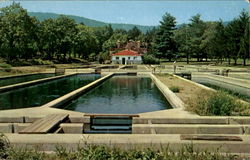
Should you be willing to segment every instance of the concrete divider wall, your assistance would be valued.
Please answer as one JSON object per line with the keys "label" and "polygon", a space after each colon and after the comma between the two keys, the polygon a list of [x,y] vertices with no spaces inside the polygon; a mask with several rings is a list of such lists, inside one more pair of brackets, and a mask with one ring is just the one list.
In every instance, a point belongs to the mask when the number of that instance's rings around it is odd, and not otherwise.
{"label": "concrete divider wall", "polygon": [[108,79],[114,75],[112,72],[111,74],[109,74],[101,78],[100,78],[93,82],[89,83],[89,84],[82,87],[67,94],[52,101],[46,104],[41,106],[42,107],[59,107],[76,98],[82,94],[86,92],[95,87],[106,80],[107,79]]}
{"label": "concrete divider wall", "polygon": [[33,85],[42,83],[47,82],[53,80],[59,79],[71,76],[76,75],[76,73],[72,74],[64,75],[52,77],[41,79],[36,80],[32,81],[25,82],[12,85],[4,86],[5,87],[0,87],[0,92],[3,92],[11,90],[25,87]]}
{"label": "concrete divider wall", "polygon": [[163,83],[155,76],[152,74],[150,74],[150,76],[153,81],[159,89],[163,94],[168,101],[174,109],[175,108],[184,108],[184,104],[182,100],[178,97]]}
{"label": "concrete divider wall", "polygon": [[60,123],[60,127],[62,128],[63,133],[70,134],[82,134],[83,132],[83,123],[62,123],[61,125]]}
{"label": "concrete divider wall", "polygon": [[0,80],[7,79],[16,78],[20,77],[24,77],[34,75],[45,74],[43,73],[32,73],[30,74],[24,74],[16,75],[6,76],[0,77]]}
{"label": "concrete divider wall", "polygon": [[134,124],[132,127],[132,133],[135,134],[148,134],[152,133],[151,130],[154,129],[157,135],[158,134],[243,134],[244,132],[244,128],[243,126],[235,125],[204,125],[180,124],[149,124],[151,125],[145,124]]}
{"label": "concrete divider wall", "polygon": [[194,81],[200,83],[207,83],[213,85],[218,86],[222,88],[229,89],[227,90],[235,91],[244,95],[246,95],[250,97],[250,88],[246,82],[245,85],[246,86],[240,85],[238,85],[232,82],[232,83],[227,82],[222,80],[223,79],[219,80],[218,77],[216,80],[214,77],[204,76],[196,76],[192,78],[193,80]]}
{"label": "concrete divider wall", "polygon": [[[148,118],[134,117],[133,120],[133,124],[148,124],[148,120],[149,121],[153,124],[229,124],[229,119],[226,117],[209,117],[189,118]],[[250,125],[250,122],[249,123]]]}
{"label": "concrete divider wall", "polygon": [[0,133],[13,133],[13,124],[11,123],[0,123]]}
{"label": "concrete divider wall", "polygon": [[34,134],[23,134],[19,135],[15,134],[6,134],[7,137],[12,145],[16,147],[27,147],[34,148],[34,146],[38,146],[37,148],[41,151],[56,151],[56,147],[60,144],[61,146],[66,148],[70,150],[77,150],[78,147],[83,147],[87,145],[104,145],[110,147],[120,148],[125,149],[136,149],[148,148],[160,150],[166,147],[170,147],[174,151],[178,151],[186,145],[192,145],[195,150],[206,151],[214,151],[219,148],[220,153],[249,153],[250,147],[250,137],[241,135],[240,137],[244,140],[242,142],[226,141],[198,141],[180,140],[180,134],[166,135],[162,134],[156,135],[147,134],[143,135],[140,134],[136,135],[124,135],[118,134],[114,135],[106,134],[53,134],[38,135]]}

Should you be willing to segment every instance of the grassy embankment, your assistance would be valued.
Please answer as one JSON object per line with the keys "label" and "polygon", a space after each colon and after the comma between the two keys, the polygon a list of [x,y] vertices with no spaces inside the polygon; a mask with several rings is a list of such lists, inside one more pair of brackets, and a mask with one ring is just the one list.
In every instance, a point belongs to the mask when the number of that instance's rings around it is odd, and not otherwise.
{"label": "grassy embankment", "polygon": [[200,151],[194,148],[192,144],[184,146],[177,152],[173,151],[167,146],[159,150],[154,150],[149,148],[147,149],[138,149],[124,150],[117,148],[109,148],[104,146],[100,146],[86,145],[86,147],[80,147],[75,151],[70,151],[60,146],[57,146],[56,152],[52,154],[47,154],[43,152],[38,152],[35,146],[33,149],[21,148],[16,148],[11,146],[7,138],[0,134],[0,159],[19,160],[181,160],[185,159],[194,160],[233,160],[242,158],[235,155],[229,154],[223,154],[223,155],[219,153],[219,149],[215,149],[214,151]]}
{"label": "grassy embankment", "polygon": [[235,96],[230,95],[226,92],[221,90],[216,91],[212,90],[208,90],[197,86],[192,83],[188,82],[169,74],[157,74],[156,76],[176,94],[185,104],[186,110],[193,112],[199,115],[209,116],[213,115],[224,116],[231,116],[238,115],[243,116],[250,115],[250,107],[249,103],[245,103],[243,102]]}

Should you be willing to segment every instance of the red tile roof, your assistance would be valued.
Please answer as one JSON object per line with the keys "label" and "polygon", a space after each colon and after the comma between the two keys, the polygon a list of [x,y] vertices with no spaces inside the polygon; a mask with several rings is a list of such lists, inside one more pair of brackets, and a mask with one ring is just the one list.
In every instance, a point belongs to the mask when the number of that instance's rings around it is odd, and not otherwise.
{"label": "red tile roof", "polygon": [[139,53],[131,50],[123,50],[119,52],[118,52],[112,55],[115,56],[140,56],[142,55],[138,54]]}

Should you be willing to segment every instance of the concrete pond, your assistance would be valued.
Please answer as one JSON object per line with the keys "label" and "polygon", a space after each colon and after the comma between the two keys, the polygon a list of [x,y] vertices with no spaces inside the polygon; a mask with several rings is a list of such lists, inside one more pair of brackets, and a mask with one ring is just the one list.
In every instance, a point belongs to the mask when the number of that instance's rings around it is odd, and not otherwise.
{"label": "concrete pond", "polygon": [[170,104],[166,100],[166,99],[151,79],[150,77],[140,76],[135,76],[131,75],[131,76],[122,75],[120,76],[114,76],[101,84],[97,87],[87,93],[72,101],[71,103],[64,107],[64,109],[72,110],[80,112],[89,113],[96,113],[119,114],[134,114],[172,108]]}
{"label": "concrete pond", "polygon": [[26,82],[34,80],[46,78],[55,76],[57,74],[51,73],[38,73],[36,74],[30,74],[18,76],[14,76],[2,77],[0,79],[0,87],[7,86],[7,85],[11,85],[19,83]]}
{"label": "concrete pond", "polygon": [[[113,68],[97,70],[100,74],[87,74],[87,70],[82,74],[76,74],[72,68],[65,72],[69,74],[57,79],[39,80],[35,84],[31,83],[27,86],[9,89],[0,93],[0,131],[6,135],[13,146],[20,147],[29,147],[38,146],[39,150],[44,151],[54,151],[57,144],[59,144],[69,149],[76,149],[79,145],[83,146],[87,144],[98,144],[127,149],[135,147],[146,148],[150,147],[158,149],[164,146],[170,146],[173,150],[177,150],[184,145],[193,143],[194,147],[203,150],[213,150],[220,147],[222,153],[250,154],[250,117],[234,117],[222,116],[218,117],[206,116],[201,116],[185,111],[185,103],[152,73],[151,66],[140,65],[136,67],[127,67],[121,66]],[[208,88],[185,79],[186,83],[192,83],[197,87]],[[159,70],[162,73],[170,71]]]}
{"label": "concrete pond", "polygon": [[87,84],[101,77],[100,76],[99,74],[78,74],[80,75],[76,75],[60,79],[54,80],[47,82],[34,85],[27,87],[17,89],[6,92],[0,93],[0,108],[1,110],[5,109],[9,109],[22,108],[40,106],[61,96],[66,94]]}

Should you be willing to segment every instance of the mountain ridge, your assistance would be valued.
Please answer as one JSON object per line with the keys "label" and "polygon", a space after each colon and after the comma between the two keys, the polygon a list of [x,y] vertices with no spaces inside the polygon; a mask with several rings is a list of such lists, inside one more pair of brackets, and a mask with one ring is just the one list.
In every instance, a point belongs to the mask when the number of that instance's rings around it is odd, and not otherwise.
{"label": "mountain ridge", "polygon": [[157,27],[155,26],[149,26],[133,24],[129,24],[115,23],[108,23],[100,21],[87,18],[79,16],[71,15],[59,14],[55,13],[39,12],[28,12],[29,15],[32,16],[36,17],[39,21],[43,21],[43,20],[51,18],[54,19],[60,16],[60,15],[64,15],[75,20],[78,23],[83,23],[88,26],[93,27],[99,27],[106,26],[110,24],[111,25],[113,29],[123,29],[128,31],[129,30],[136,26],[139,29],[143,32],[146,33],[149,29],[150,31],[153,27]]}

